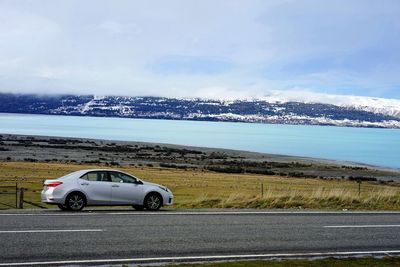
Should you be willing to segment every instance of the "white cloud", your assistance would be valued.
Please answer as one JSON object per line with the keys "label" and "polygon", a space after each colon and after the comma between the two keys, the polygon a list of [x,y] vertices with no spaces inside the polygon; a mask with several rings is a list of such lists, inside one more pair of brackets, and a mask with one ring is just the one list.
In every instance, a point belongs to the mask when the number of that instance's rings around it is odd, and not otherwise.
{"label": "white cloud", "polygon": [[194,97],[192,98],[209,99],[228,100],[245,99],[249,99],[258,98],[262,96],[261,92],[257,92],[253,90],[239,90],[231,88],[214,86],[212,87],[204,87],[196,88],[189,93],[181,92],[178,91],[174,93],[177,97],[182,96],[186,96],[187,98]]}
{"label": "white cloud", "polygon": [[134,23],[126,23],[126,24],[115,21],[110,20],[106,20],[98,25],[98,28],[114,34],[139,34],[141,31],[138,26]]}
{"label": "white cloud", "polygon": [[[32,2],[22,0],[0,1],[0,91],[35,92],[39,90],[51,93],[71,92],[76,93],[183,96],[250,97],[262,95],[273,89],[306,88],[322,92],[377,95],[399,98],[400,72],[400,39],[398,35],[400,6],[397,1],[388,0],[383,4],[368,0],[322,2],[317,0],[293,1],[280,0],[268,1],[160,1],[83,1],[69,0]],[[171,62],[171,58],[192,59]]]}

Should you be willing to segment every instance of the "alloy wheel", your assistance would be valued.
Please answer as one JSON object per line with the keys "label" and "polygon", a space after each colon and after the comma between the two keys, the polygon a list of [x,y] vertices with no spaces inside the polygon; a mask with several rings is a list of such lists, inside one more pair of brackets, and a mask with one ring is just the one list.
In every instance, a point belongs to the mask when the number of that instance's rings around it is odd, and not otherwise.
{"label": "alloy wheel", "polygon": [[84,205],[84,201],[83,197],[77,194],[71,196],[68,201],[68,206],[71,210],[76,211],[78,211],[82,209]]}
{"label": "alloy wheel", "polygon": [[147,199],[146,203],[146,207],[150,210],[158,210],[160,208],[161,204],[161,200],[159,196],[155,195],[150,195]]}

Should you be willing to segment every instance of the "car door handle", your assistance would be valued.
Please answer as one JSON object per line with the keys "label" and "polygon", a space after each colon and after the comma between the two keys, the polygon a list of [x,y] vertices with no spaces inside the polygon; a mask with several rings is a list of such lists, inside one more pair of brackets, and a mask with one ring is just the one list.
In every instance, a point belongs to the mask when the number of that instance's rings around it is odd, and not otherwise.
{"label": "car door handle", "polygon": [[89,183],[81,183],[81,185],[89,185]]}
{"label": "car door handle", "polygon": [[118,185],[114,185],[116,184],[112,185],[112,187],[121,187]]}

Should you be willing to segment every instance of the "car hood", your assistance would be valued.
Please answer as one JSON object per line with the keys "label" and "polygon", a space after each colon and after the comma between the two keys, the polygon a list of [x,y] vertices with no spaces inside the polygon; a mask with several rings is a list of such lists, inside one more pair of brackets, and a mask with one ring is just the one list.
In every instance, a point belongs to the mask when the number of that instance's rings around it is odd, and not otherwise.
{"label": "car hood", "polygon": [[[156,186],[156,187],[163,186],[158,184],[157,184],[143,181],[141,182],[145,185]],[[165,187],[164,185],[163,187]]]}
{"label": "car hood", "polygon": [[162,188],[160,189],[165,188],[166,190],[164,191],[170,192],[170,190],[168,189],[169,188],[163,185],[152,183],[142,181],[144,185],[153,186],[158,188]]}

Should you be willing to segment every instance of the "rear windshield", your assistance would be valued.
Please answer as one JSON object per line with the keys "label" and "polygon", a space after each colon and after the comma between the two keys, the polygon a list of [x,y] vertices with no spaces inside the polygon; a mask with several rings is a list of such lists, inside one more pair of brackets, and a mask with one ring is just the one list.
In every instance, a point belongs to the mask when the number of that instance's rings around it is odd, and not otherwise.
{"label": "rear windshield", "polygon": [[65,179],[71,176],[73,176],[82,171],[77,171],[70,173],[56,179]]}

